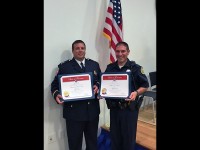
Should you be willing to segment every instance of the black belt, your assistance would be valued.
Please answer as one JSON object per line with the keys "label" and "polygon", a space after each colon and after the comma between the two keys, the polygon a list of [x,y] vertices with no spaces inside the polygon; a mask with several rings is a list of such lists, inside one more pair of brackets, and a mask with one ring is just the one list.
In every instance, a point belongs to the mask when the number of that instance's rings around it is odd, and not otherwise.
{"label": "black belt", "polygon": [[113,102],[113,100],[110,104],[110,108],[114,108],[125,109],[129,107],[130,103],[131,102],[125,102],[119,101]]}
{"label": "black belt", "polygon": [[129,107],[130,103],[131,102],[118,102],[118,107],[121,109],[125,109]]}

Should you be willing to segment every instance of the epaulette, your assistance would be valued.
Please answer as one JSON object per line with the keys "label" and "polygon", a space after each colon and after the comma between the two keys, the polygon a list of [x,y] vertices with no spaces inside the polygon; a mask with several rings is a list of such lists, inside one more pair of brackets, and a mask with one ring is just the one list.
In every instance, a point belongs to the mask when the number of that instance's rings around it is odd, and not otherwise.
{"label": "epaulette", "polygon": [[86,58],[86,60],[93,62],[97,62],[89,58]]}
{"label": "epaulette", "polygon": [[131,62],[131,66],[132,66],[135,67],[133,66],[138,67],[142,67],[139,65],[134,61],[129,61]]}
{"label": "epaulette", "polygon": [[60,63],[58,66],[59,67],[65,63],[72,61],[70,60],[72,59],[67,59],[69,60],[66,60]]}
{"label": "epaulette", "polygon": [[136,64],[135,61],[130,61],[131,63],[131,65],[135,65]]}
{"label": "epaulette", "polygon": [[115,62],[111,62],[107,65],[110,66],[117,64],[116,61]]}
{"label": "epaulette", "polygon": [[107,65],[107,69],[108,67],[111,72],[116,66],[117,65],[116,62],[112,62],[114,63],[110,63]]}
{"label": "epaulette", "polygon": [[116,63],[111,63],[107,64],[107,66],[111,66],[115,64]]}
{"label": "epaulette", "polygon": [[92,59],[88,58],[86,58],[87,60],[92,61]]}
{"label": "epaulette", "polygon": [[[131,66],[133,67],[130,67],[134,70],[132,71],[138,70],[136,69],[140,69],[140,71],[143,75],[144,73],[145,75],[143,67],[135,63],[135,61],[131,61]],[[135,69],[133,69],[133,68],[134,68]]]}
{"label": "epaulette", "polygon": [[137,65],[135,61],[130,61],[130,67],[132,71],[132,72],[136,71],[139,67],[138,63]]}

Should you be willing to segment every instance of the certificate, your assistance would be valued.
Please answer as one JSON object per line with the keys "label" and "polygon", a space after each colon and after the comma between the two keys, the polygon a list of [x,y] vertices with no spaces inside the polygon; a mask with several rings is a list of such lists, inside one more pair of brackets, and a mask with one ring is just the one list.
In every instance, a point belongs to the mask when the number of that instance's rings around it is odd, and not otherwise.
{"label": "certificate", "polygon": [[64,101],[74,101],[78,100],[93,99],[94,97],[93,88],[93,84],[92,80],[93,78],[92,73],[88,72],[90,73],[77,74],[59,75],[59,79],[61,95],[62,95]]}
{"label": "certificate", "polygon": [[116,73],[112,72],[114,73],[102,73],[101,76],[101,82],[100,93],[100,97],[107,98],[125,98],[129,97],[130,93],[130,79],[129,74],[128,72],[120,73]]}

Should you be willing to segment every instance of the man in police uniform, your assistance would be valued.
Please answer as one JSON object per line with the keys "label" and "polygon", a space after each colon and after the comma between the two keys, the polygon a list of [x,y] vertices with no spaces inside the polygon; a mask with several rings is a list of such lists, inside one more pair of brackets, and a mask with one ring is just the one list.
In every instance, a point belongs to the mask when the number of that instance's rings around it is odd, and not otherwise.
{"label": "man in police uniform", "polygon": [[[98,63],[90,59],[85,58],[86,51],[86,47],[85,43],[81,40],[77,40],[73,42],[72,47],[73,59],[64,62],[58,65],[59,70],[57,74],[51,84],[51,92],[53,96],[57,103],[63,105],[63,116],[66,120],[67,134],[68,138],[69,150],[82,150],[82,145],[83,133],[84,133],[86,144],[86,150],[97,150],[97,134],[99,118],[100,110],[99,101],[97,98],[97,91],[98,91],[100,75],[101,71]],[[95,99],[81,100],[76,101],[64,102],[59,99],[62,99],[59,89],[58,75],[67,74],[71,74],[82,73],[85,72],[93,72],[93,87],[95,95]],[[81,61],[84,64],[81,67]]]}
{"label": "man in police uniform", "polygon": [[139,108],[139,101],[138,96],[146,91],[149,86],[148,81],[141,66],[137,64],[133,61],[131,61],[127,58],[130,52],[128,44],[125,42],[119,42],[116,46],[115,52],[116,54],[117,61],[108,65],[105,71],[106,72],[131,72],[131,78],[130,82],[132,83],[130,96],[126,99],[110,99],[106,98],[107,107],[110,109],[110,125],[111,145],[111,149],[114,150],[135,150],[136,136],[137,123]]}

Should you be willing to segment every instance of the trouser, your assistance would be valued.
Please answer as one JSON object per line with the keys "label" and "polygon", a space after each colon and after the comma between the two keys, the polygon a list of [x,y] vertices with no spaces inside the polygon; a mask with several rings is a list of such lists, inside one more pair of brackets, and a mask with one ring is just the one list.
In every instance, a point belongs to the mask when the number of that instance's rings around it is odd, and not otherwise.
{"label": "trouser", "polygon": [[96,118],[90,121],[82,121],[66,120],[67,133],[68,139],[69,150],[81,150],[82,148],[83,133],[84,133],[86,146],[86,150],[97,150],[97,137],[98,127],[99,117]]}
{"label": "trouser", "polygon": [[133,111],[132,112],[129,108],[123,109],[115,108],[117,109],[110,109],[110,126],[111,144],[111,150],[135,150],[136,136],[137,125],[138,115],[138,110],[136,109]]}

